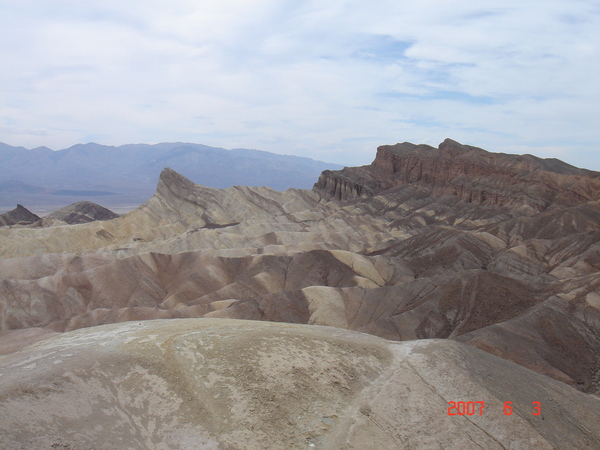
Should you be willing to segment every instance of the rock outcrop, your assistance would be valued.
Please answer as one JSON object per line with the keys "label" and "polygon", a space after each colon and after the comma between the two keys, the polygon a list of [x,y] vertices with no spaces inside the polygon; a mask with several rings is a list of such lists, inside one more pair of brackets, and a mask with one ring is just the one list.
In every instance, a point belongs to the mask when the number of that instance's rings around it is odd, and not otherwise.
{"label": "rock outcrop", "polygon": [[0,359],[0,445],[4,448],[147,448],[170,449],[225,448],[248,449],[281,448],[363,449],[368,448],[541,448],[597,448],[600,444],[600,401],[553,380],[470,347],[448,340],[396,342],[329,327],[208,319],[133,322],[83,329],[57,336]]}
{"label": "rock outcrop", "polygon": [[30,211],[23,206],[18,204],[16,208],[6,213],[0,215],[0,226],[25,225],[31,224],[41,219],[40,217]]}

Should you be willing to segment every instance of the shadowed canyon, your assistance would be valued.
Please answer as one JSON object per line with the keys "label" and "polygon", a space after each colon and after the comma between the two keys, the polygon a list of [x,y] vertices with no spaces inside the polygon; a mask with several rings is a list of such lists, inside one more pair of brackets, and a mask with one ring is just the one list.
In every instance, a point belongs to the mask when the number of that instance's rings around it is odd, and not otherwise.
{"label": "shadowed canyon", "polygon": [[[379,147],[372,165],[323,172],[311,190],[235,186],[220,190],[195,184],[168,167],[162,171],[154,197],[120,218],[89,203],[31,224],[19,223],[28,214],[19,208],[0,226],[0,355],[0,442],[6,448],[223,448],[595,448],[600,441],[600,173],[574,167],[555,159],[494,153],[446,139],[438,148],[407,143]],[[448,401],[486,402],[483,414],[448,416]],[[514,402],[514,415],[503,414],[503,403]],[[531,403],[541,402],[542,415],[531,415]]]}

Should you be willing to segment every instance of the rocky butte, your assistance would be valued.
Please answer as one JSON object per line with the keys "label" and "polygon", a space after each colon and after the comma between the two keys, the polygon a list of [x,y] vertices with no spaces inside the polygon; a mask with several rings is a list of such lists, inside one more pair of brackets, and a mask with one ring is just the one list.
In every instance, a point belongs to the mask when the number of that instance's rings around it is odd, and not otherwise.
{"label": "rocky butte", "polygon": [[236,186],[220,190],[197,185],[170,169],[163,169],[155,195],[136,210],[116,218],[77,224],[54,222],[45,227],[17,226],[0,228],[0,423],[0,443],[7,448],[89,448],[594,448],[600,446],[600,174],[551,159],[492,153],[447,139],[437,148],[406,143],[380,147],[372,165],[323,172],[312,190],[275,191],[268,188]]}

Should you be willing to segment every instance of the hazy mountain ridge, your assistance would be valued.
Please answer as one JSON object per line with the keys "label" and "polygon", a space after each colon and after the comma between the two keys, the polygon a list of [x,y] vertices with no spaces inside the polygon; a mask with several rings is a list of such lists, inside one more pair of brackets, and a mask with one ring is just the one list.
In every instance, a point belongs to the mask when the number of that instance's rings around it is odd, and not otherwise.
{"label": "hazy mountain ridge", "polygon": [[115,147],[96,144],[78,144],[67,149],[56,151],[43,147],[29,150],[0,143],[0,200],[2,204],[11,205],[18,203],[27,204],[27,199],[42,206],[45,202],[53,205],[60,200],[46,195],[64,196],[68,203],[76,198],[118,195],[112,198],[100,199],[99,203],[116,202],[132,204],[141,203],[152,195],[160,172],[165,167],[170,167],[197,182],[210,187],[223,188],[235,185],[268,186],[281,191],[291,187],[309,188],[323,169],[342,167],[295,156],[279,155],[257,150],[240,149],[228,150],[190,143],[132,144]]}

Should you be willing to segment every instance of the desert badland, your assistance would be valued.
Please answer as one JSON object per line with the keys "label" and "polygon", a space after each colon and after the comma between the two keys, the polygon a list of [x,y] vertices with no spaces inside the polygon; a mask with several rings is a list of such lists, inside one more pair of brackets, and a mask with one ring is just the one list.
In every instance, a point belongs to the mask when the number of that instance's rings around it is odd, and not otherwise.
{"label": "desert badland", "polygon": [[[45,219],[35,218],[18,208],[2,224],[25,222],[0,228],[0,425],[2,448],[345,448],[597,448],[600,442],[600,173],[574,167],[555,159],[494,153],[446,139],[438,148],[407,143],[379,147],[372,165],[323,172],[311,190],[237,186],[221,189],[197,185],[168,167],[162,171],[154,196],[135,210],[112,220],[90,204]],[[476,414],[449,415],[448,402],[485,402]],[[542,413],[531,414],[536,401]]]}

